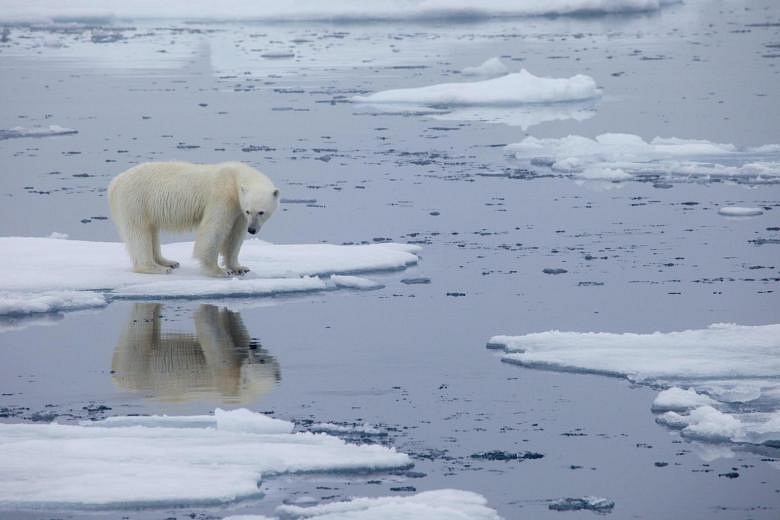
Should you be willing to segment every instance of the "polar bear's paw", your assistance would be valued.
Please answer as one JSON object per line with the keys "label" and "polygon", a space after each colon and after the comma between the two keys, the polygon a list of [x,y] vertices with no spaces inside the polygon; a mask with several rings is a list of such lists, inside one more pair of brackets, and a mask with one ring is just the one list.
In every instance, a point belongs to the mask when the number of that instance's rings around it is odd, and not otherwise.
{"label": "polar bear's paw", "polygon": [[173,269],[171,267],[154,264],[146,264],[142,265],[138,265],[134,267],[134,272],[148,274],[167,274],[171,273]]}
{"label": "polar bear's paw", "polygon": [[164,259],[161,259],[163,260],[158,263],[163,266],[168,267],[171,269],[175,269],[179,267],[180,267],[180,263],[176,261]]}
{"label": "polar bear's paw", "polygon": [[232,276],[237,275],[243,275],[249,272],[250,270],[249,268],[245,266],[238,265],[236,266],[227,267],[226,269],[227,273]]}

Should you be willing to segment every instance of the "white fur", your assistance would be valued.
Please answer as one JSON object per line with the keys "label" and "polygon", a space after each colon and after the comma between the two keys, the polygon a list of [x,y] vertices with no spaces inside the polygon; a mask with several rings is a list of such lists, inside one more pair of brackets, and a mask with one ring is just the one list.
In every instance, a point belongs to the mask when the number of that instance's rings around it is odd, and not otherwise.
{"label": "white fur", "polygon": [[[236,162],[213,164],[197,164],[182,162],[152,162],[138,165],[118,175],[109,185],[108,194],[113,219],[132,259],[134,271],[144,273],[165,273],[179,266],[178,262],[166,259],[160,254],[159,231],[186,231],[198,228],[193,255],[208,273],[215,276],[242,274],[250,270],[238,263],[238,254],[247,230],[256,232],[278,207],[278,191],[268,177],[250,166]],[[225,267],[219,267],[218,258],[221,253]]]}

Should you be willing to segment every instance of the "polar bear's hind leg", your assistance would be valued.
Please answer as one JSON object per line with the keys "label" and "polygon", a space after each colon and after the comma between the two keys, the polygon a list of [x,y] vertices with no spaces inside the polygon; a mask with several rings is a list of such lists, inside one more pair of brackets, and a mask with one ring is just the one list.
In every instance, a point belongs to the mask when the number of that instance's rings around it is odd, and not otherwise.
{"label": "polar bear's hind leg", "polygon": [[133,261],[133,271],[140,273],[163,274],[171,273],[172,267],[159,264],[155,261],[155,243],[158,243],[157,230],[151,227],[131,226],[126,226],[123,233],[127,246],[128,251]]}
{"label": "polar bear's hind leg", "polygon": [[175,269],[180,266],[179,262],[167,259],[162,256],[159,238],[159,231],[156,229],[152,229],[153,260],[157,264],[164,267]]}

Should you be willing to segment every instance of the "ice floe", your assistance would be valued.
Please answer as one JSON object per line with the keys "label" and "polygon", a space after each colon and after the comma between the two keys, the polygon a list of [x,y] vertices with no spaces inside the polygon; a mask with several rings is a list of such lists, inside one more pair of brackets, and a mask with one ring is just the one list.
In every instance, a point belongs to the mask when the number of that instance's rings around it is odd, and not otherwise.
{"label": "ice floe", "polygon": [[507,74],[509,70],[499,57],[494,57],[484,61],[481,65],[466,67],[460,73],[465,76],[479,76],[488,77],[501,76]]}
{"label": "ice floe", "polygon": [[718,210],[718,213],[721,215],[731,217],[745,217],[758,216],[763,214],[763,210],[760,208],[728,206],[730,207],[723,207]]}
{"label": "ice floe", "polygon": [[119,508],[145,505],[215,503],[226,502],[259,495],[258,482],[265,476],[282,473],[380,470],[410,466],[410,459],[406,455],[382,446],[349,444],[333,436],[303,432],[292,433],[293,424],[244,410],[226,411],[217,410],[214,416],[170,417],[125,417],[78,425],[44,424],[0,424],[0,507],[80,507]]}
{"label": "ice floe", "polygon": [[317,0],[277,1],[269,0],[225,0],[217,3],[204,0],[179,0],[160,3],[153,0],[138,0],[131,2],[112,2],[108,4],[100,0],[73,0],[66,3],[55,0],[6,0],[0,21],[28,21],[32,22],[114,17],[121,18],[168,18],[232,20],[243,19],[282,21],[287,20],[328,21],[470,19],[492,17],[627,13],[653,11],[680,0],[528,0],[521,2],[506,0],[377,0],[368,3],[355,0],[333,0],[326,2]]}
{"label": "ice floe", "polygon": [[[0,314],[17,314],[33,312],[46,312],[103,305],[106,298],[203,298],[268,295],[294,292],[322,290],[331,287],[366,287],[374,283],[358,277],[333,280],[332,286],[320,277],[336,274],[402,269],[417,262],[419,246],[389,243],[345,246],[324,244],[275,245],[259,240],[247,240],[241,250],[241,261],[253,271],[239,279],[221,279],[204,276],[191,256],[193,244],[188,242],[163,245],[164,254],[181,262],[182,266],[169,275],[153,275],[133,273],[122,243],[80,241],[46,238],[0,237],[0,249],[15,252],[0,259]],[[73,291],[85,291],[79,295]]]}
{"label": "ice floe", "polygon": [[[498,513],[487,505],[487,500],[482,496],[472,492],[450,489],[444,489],[419,493],[414,495],[370,498],[356,498],[349,501],[328,503],[307,507],[292,505],[281,505],[276,510],[282,518],[307,518],[335,520],[391,520],[403,518],[433,520],[500,520]],[[230,517],[231,520],[238,520],[238,517]],[[253,517],[243,517],[248,520]]]}
{"label": "ice floe", "polygon": [[647,142],[638,135],[618,133],[608,133],[592,138],[574,135],[561,138],[542,138],[528,137],[517,143],[505,147],[516,159],[527,163],[531,168],[545,168],[555,173],[574,177],[619,180],[635,179],[644,180],[730,179],[742,182],[761,183],[780,182],[780,147],[774,145],[740,148],[733,145],[700,140],[657,137]]}
{"label": "ice floe", "polygon": [[37,138],[55,136],[77,134],[77,130],[62,127],[58,125],[50,125],[46,127],[25,127],[19,126],[6,129],[0,129],[0,140],[15,138],[23,138],[28,137]]}
{"label": "ice floe", "polygon": [[524,69],[518,73],[507,74],[496,78],[470,82],[446,83],[422,87],[382,91],[365,96],[354,96],[352,100],[376,111],[390,113],[426,115],[438,120],[455,120],[478,121],[518,126],[524,129],[548,121],[571,119],[580,121],[593,116],[595,112],[595,103],[602,93],[591,77],[579,74],[569,78],[548,78],[535,76]]}
{"label": "ice floe", "polygon": [[755,444],[780,445],[780,324],[757,326],[743,326],[732,324],[714,324],[705,329],[653,334],[574,332],[551,331],[520,336],[495,336],[489,340],[488,347],[504,349],[503,361],[531,367],[625,377],[632,381],[666,389],[657,396],[652,406],[654,412],[666,412],[657,417],[660,423],[680,429],[685,436],[708,441],[716,440]]}
{"label": "ice floe", "polygon": [[535,103],[552,103],[584,100],[599,97],[601,93],[592,77],[580,74],[567,78],[555,78],[537,77],[524,69],[519,72],[496,78],[472,82],[446,83],[414,88],[407,88],[382,91],[365,96],[356,96],[351,99],[358,103],[381,104],[412,104],[437,107],[448,106],[490,105],[495,106]]}

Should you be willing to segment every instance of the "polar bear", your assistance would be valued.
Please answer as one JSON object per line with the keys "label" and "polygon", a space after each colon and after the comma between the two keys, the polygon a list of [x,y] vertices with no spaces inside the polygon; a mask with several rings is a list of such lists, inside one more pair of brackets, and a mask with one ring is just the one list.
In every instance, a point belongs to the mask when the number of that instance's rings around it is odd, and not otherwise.
{"label": "polar bear", "polygon": [[[193,254],[209,275],[216,276],[229,276],[246,273],[250,270],[237,262],[245,231],[255,235],[278,207],[279,191],[268,177],[250,166],[237,162],[214,164],[196,164],[184,162],[150,162],[133,167],[114,178],[108,187],[108,196],[113,219],[132,259],[134,272],[143,273],[167,273],[179,266],[178,262],[164,258],[160,252],[159,231],[185,231],[198,228]],[[224,267],[218,266],[218,257],[221,253]]]}

